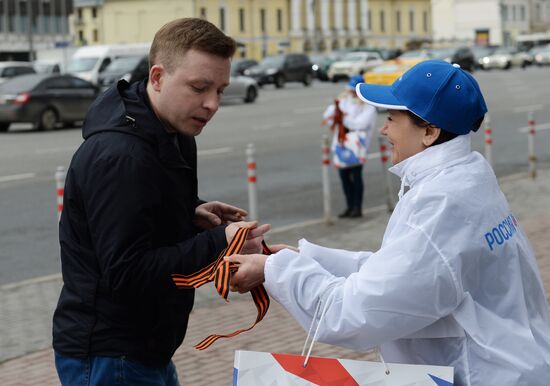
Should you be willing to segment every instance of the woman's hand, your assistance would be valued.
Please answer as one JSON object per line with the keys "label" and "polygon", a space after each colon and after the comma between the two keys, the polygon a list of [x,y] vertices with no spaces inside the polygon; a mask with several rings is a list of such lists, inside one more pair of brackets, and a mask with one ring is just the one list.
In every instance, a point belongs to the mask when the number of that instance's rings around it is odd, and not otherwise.
{"label": "woman's hand", "polygon": [[264,272],[265,263],[268,256],[261,254],[252,254],[248,255],[237,254],[225,257],[225,260],[237,265],[238,269],[232,276],[230,286],[231,291],[242,293],[247,292],[263,283],[265,279]]}

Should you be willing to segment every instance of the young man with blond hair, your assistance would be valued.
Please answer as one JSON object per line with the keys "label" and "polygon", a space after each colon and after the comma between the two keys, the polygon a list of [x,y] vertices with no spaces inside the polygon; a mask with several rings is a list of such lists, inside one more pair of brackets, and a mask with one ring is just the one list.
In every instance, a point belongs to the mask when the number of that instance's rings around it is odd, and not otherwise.
{"label": "young man with blond hair", "polygon": [[53,320],[53,342],[57,369],[62,385],[124,385],[179,386],[177,374],[171,358],[183,340],[194,299],[194,290],[177,290],[171,280],[172,273],[190,274],[210,264],[227,245],[239,226],[253,228],[244,249],[255,251],[268,227],[240,221],[247,214],[244,210],[219,202],[205,202],[198,199],[195,139],[218,110],[221,94],[229,82],[230,60],[235,51],[235,42],[209,22],[199,19],[177,19],[162,27],[156,34],[150,50],[149,79],[132,84],[121,81],[98,98],[90,108],[83,129],[84,141],[73,157],[67,176],[64,200],[65,204],[60,223],[61,258],[64,284]]}

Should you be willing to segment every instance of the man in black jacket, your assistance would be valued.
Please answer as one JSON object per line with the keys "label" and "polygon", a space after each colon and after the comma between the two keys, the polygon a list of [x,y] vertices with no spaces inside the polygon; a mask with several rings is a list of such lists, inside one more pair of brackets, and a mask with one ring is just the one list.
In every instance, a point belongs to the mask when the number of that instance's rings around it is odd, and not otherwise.
{"label": "man in black jacket", "polygon": [[235,50],[235,42],[207,21],[199,19],[179,19],[167,24],[158,31],[151,46],[149,79],[130,85],[123,80],[101,95],[90,108],[83,129],[84,141],[73,157],[67,176],[60,230],[61,255],[64,284],[53,320],[53,343],[59,377],[63,385],[178,385],[177,375],[171,358],[183,340],[194,299],[194,290],[177,290],[171,280],[172,273],[191,274],[206,266],[216,258],[240,226],[253,228],[245,247],[249,252],[258,251],[262,237],[269,227],[240,221],[247,214],[244,210],[218,202],[203,203],[197,195],[196,147],[194,136],[198,135],[217,110],[222,92],[229,82],[230,60]]}

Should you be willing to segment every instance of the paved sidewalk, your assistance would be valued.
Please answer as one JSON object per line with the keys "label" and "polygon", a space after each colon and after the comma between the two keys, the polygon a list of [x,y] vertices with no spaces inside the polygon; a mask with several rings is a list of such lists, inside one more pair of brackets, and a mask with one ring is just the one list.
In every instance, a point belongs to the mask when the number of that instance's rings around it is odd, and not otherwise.
{"label": "paved sidewalk", "polygon": [[[221,340],[205,351],[194,350],[192,346],[211,333],[227,333],[251,325],[257,313],[249,295],[232,294],[230,305],[219,299],[211,286],[197,290],[197,302],[191,317],[185,342],[174,357],[182,385],[226,385],[231,383],[234,349],[300,353],[306,334],[283,309],[273,301],[265,319],[251,331],[229,340]],[[53,353],[51,349],[51,315],[55,306],[61,285],[60,276],[53,276],[0,287],[0,386],[29,385],[58,385],[53,362]],[[517,218],[532,242],[537,256],[547,294],[550,290],[550,170],[542,170],[535,181],[528,179],[525,173],[501,179],[501,185]],[[378,248],[389,216],[383,209],[369,213],[361,220],[339,220],[331,227],[315,221],[297,226],[271,231],[268,242],[294,244],[302,237],[323,245],[339,248],[373,250]],[[354,359],[376,359],[374,353],[364,354],[318,343],[313,350],[314,355],[344,357]]]}

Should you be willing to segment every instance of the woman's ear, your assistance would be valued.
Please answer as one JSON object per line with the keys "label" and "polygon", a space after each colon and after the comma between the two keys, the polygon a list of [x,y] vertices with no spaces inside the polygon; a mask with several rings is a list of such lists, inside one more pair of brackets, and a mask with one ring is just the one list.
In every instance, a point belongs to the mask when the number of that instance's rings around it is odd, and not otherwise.
{"label": "woman's ear", "polygon": [[431,125],[430,125],[425,128],[425,133],[422,140],[424,146],[428,147],[432,145],[437,139],[440,135],[441,129],[435,126]]}

